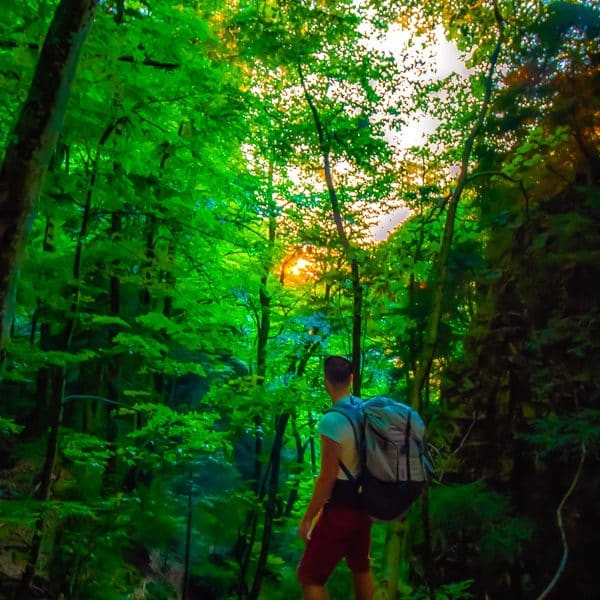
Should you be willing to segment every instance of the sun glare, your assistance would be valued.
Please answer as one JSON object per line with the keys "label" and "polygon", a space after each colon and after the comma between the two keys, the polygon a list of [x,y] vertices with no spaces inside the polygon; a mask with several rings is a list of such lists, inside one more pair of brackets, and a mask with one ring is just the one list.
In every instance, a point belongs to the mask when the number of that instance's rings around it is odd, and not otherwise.
{"label": "sun glare", "polygon": [[305,246],[301,249],[297,249],[284,260],[278,268],[280,276],[280,282],[284,285],[300,285],[308,282],[313,281],[317,278],[315,261],[311,255],[311,249]]}
{"label": "sun glare", "polygon": [[298,258],[294,264],[290,268],[290,272],[293,276],[298,277],[302,275],[307,272],[311,265],[311,262],[303,258]]}

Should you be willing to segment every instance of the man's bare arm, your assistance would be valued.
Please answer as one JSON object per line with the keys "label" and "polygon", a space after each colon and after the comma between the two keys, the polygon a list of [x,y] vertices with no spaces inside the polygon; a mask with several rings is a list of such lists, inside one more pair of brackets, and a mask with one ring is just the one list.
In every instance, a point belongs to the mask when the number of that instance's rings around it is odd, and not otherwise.
{"label": "man's bare arm", "polygon": [[318,514],[331,495],[337,476],[341,447],[339,443],[326,436],[321,435],[321,466],[320,471],[315,483],[311,499],[299,526],[299,536],[306,541],[310,531],[313,520]]}

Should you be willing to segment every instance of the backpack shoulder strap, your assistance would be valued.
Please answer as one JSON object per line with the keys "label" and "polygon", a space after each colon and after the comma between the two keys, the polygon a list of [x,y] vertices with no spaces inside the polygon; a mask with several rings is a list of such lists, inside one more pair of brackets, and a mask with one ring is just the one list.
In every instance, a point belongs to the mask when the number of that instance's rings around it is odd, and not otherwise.
{"label": "backpack shoulder strap", "polygon": [[[356,448],[360,458],[361,455],[361,445],[359,435],[356,424],[352,418],[348,413],[349,411],[334,406],[326,411],[325,414],[332,412],[340,414],[346,417],[350,424],[354,435]],[[348,479],[352,481],[356,479],[350,472],[341,460],[338,461],[340,467]],[[360,407],[356,407],[351,410],[361,411]]]}
{"label": "backpack shoulder strap", "polygon": [[340,414],[346,417],[350,424],[351,425],[355,440],[357,449],[361,448],[360,447],[360,441],[356,426],[354,420],[350,416],[347,411],[342,409],[333,407],[327,410],[325,414],[333,412]]}

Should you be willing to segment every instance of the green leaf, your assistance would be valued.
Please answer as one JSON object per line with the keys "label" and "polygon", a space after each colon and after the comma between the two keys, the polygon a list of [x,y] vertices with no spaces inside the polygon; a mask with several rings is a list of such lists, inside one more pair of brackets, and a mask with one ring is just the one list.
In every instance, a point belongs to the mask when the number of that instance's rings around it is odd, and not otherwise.
{"label": "green leaf", "polygon": [[8,436],[17,434],[21,432],[24,428],[24,427],[15,423],[10,419],[5,418],[0,415],[0,436]]}

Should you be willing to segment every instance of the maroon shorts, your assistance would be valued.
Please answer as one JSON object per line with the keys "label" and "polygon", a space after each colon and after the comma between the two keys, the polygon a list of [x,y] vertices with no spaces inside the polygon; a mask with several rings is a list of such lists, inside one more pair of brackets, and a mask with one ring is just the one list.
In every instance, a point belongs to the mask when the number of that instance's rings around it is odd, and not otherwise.
{"label": "maroon shorts", "polygon": [[344,557],[350,569],[354,574],[369,571],[369,556],[371,520],[361,509],[338,506],[332,506],[328,504],[324,508],[316,524],[308,541],[297,572],[300,583],[306,585],[324,585],[335,567]]}

